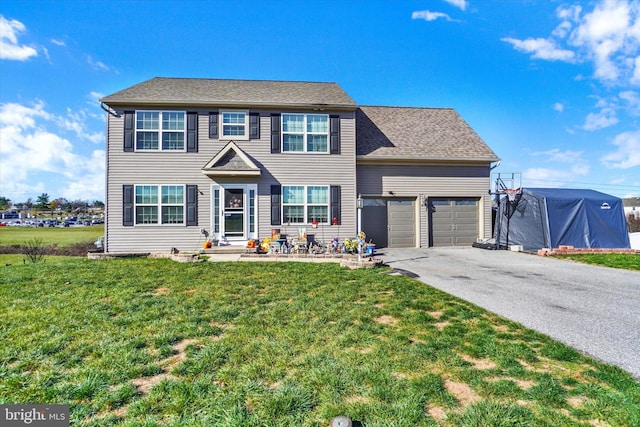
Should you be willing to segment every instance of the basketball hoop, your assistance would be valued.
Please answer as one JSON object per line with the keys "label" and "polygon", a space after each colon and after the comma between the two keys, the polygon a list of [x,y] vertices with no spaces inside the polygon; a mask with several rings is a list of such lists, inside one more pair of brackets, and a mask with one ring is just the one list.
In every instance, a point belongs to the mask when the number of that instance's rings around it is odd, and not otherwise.
{"label": "basketball hoop", "polygon": [[514,202],[516,201],[516,197],[520,194],[520,189],[518,188],[516,189],[504,189],[503,191],[506,195],[508,199],[509,202]]}

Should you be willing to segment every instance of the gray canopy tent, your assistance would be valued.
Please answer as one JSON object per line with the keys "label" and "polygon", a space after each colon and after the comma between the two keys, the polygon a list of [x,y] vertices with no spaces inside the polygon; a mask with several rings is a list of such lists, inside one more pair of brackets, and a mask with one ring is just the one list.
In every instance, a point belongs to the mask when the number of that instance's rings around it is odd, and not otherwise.
{"label": "gray canopy tent", "polygon": [[593,190],[575,189],[525,188],[512,195],[513,201],[503,195],[499,199],[495,221],[494,236],[498,248],[514,245],[522,245],[524,250],[532,252],[542,248],[556,248],[562,245],[569,245],[578,248],[630,248],[630,243],[622,199]]}

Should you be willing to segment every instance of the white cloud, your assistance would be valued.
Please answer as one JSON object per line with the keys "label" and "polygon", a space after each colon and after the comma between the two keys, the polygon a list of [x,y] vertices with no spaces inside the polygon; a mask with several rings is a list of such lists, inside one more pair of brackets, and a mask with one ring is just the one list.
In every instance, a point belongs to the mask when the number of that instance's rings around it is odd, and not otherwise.
{"label": "white cloud", "polygon": [[101,143],[105,141],[103,132],[90,132],[86,127],[88,114],[86,111],[82,110],[75,112],[68,108],[66,116],[56,118],[58,125],[62,128],[73,132],[80,138],[88,140],[94,143]]}
{"label": "white cloud", "polygon": [[[557,185],[574,182],[576,178],[588,176],[591,170],[589,163],[584,157],[584,151],[568,150],[562,150],[558,148],[554,148],[549,150],[532,153],[532,156],[538,158],[538,161],[546,165],[546,167],[534,167],[524,170],[522,174],[523,182],[523,186],[548,186],[549,182],[553,182]],[[557,165],[557,167],[551,167],[548,165]]]}
{"label": "white cloud", "polygon": [[[43,101],[38,101],[31,105],[23,105],[15,103],[0,104],[0,175],[3,195],[15,201],[32,197],[34,193],[24,193],[34,190],[50,192],[67,191],[62,194],[53,194],[57,197],[92,199],[104,199],[104,150],[94,150],[89,157],[78,153],[82,140],[98,141],[93,132],[87,132],[84,125],[78,125],[77,121],[84,117],[83,113],[75,113],[69,110],[64,118],[47,112]],[[81,194],[71,191],[83,187],[92,193]],[[64,136],[67,131],[81,139],[80,141]],[[104,135],[99,138],[104,141]]]}
{"label": "white cloud", "polygon": [[590,113],[587,115],[583,129],[587,131],[593,131],[609,127],[618,123],[619,121],[616,115],[616,110],[610,107],[606,107],[595,113]]}
{"label": "white cloud", "polygon": [[423,19],[427,21],[433,21],[441,18],[450,21],[454,21],[450,16],[444,13],[440,12],[434,12],[426,10],[421,11],[414,11],[412,14],[412,19]]}
{"label": "white cloud", "polygon": [[22,22],[15,20],[8,20],[2,15],[0,15],[0,59],[24,61],[32,57],[37,56],[37,51],[32,47],[19,44],[17,35],[27,29]]}
{"label": "white cloud", "polygon": [[523,171],[522,175],[523,187],[549,186],[549,183],[553,183],[564,186],[575,181],[577,178],[589,175],[589,167],[586,163],[581,165],[577,165],[569,169],[563,168],[553,169],[555,168],[530,168]]}
{"label": "white cloud", "polygon": [[561,6],[556,9],[556,15],[559,19],[571,21],[577,21],[582,11],[582,7],[578,5],[574,5],[570,6]]}
{"label": "white cloud", "polygon": [[574,16],[574,22],[578,25],[568,40],[570,44],[583,50],[583,55],[594,63],[594,77],[608,83],[620,83],[634,80],[637,74],[635,61],[628,59],[634,59],[639,48],[640,36],[638,17],[639,9],[635,2],[631,7],[627,1],[604,1],[598,3],[590,13],[585,13],[582,17]]}
{"label": "white cloud", "polygon": [[563,163],[576,163],[583,162],[583,152],[581,151],[567,150],[563,151],[557,148],[541,152],[535,152],[531,155],[537,156],[541,156],[545,157],[545,162],[553,161]]}
{"label": "white cloud", "polygon": [[468,4],[466,0],[443,0],[446,2],[462,10],[464,12]]}
{"label": "white cloud", "polygon": [[563,103],[559,102],[555,102],[557,103],[554,103],[552,108],[556,111],[559,112],[563,112],[565,107]]}
{"label": "white cloud", "polygon": [[619,98],[626,102],[626,109],[627,113],[633,116],[640,116],[640,95],[634,91],[628,90],[619,93]]}
{"label": "white cloud", "polygon": [[508,37],[500,39],[503,41],[509,43],[514,46],[515,49],[525,53],[531,54],[532,58],[554,61],[575,62],[575,52],[569,50],[563,49],[557,46],[554,41],[542,38],[530,38],[523,40]]}
{"label": "white cloud", "polygon": [[88,63],[92,68],[96,70],[109,71],[110,67],[100,61],[96,61],[89,55],[87,55],[87,61]]}
{"label": "white cloud", "polygon": [[629,84],[640,85],[640,3],[636,1],[618,0],[599,0],[590,12],[579,6],[561,6],[556,9],[556,15],[560,22],[547,38],[532,38],[520,39],[507,37],[502,40],[513,45],[515,49],[530,54],[532,58],[553,61],[558,60],[573,63],[590,62],[593,66],[593,77],[609,85],[618,84]]}
{"label": "white cloud", "polygon": [[56,39],[51,39],[50,42],[58,46],[64,47],[66,45],[64,41]]}
{"label": "white cloud", "polygon": [[640,166],[640,131],[623,132],[616,136],[612,142],[612,145],[617,146],[617,150],[602,157],[602,161],[607,167],[619,169],[626,169]]}

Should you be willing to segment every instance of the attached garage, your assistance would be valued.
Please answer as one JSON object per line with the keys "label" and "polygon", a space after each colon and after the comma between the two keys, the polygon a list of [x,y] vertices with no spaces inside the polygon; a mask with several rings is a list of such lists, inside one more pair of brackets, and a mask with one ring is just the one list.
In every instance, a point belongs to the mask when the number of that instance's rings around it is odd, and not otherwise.
{"label": "attached garage", "polygon": [[430,246],[438,247],[443,246],[470,246],[479,238],[479,199],[475,198],[430,198],[428,202],[429,214]]}
{"label": "attached garage", "polygon": [[491,238],[491,199],[489,192],[492,163],[500,160],[455,110],[443,108],[414,108],[361,106],[356,112],[356,192],[364,200],[361,215],[361,228],[378,247],[470,246],[479,239]]}

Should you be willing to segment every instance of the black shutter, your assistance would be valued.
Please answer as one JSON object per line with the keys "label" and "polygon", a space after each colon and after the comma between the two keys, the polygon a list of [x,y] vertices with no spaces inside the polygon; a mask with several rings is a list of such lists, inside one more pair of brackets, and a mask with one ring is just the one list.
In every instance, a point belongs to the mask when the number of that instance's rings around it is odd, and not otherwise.
{"label": "black shutter", "polygon": [[340,117],[336,115],[332,115],[330,118],[330,154],[340,154]]}
{"label": "black shutter", "polygon": [[209,115],[209,138],[212,139],[217,139],[218,137],[218,112],[210,112]]}
{"label": "black shutter", "polygon": [[260,117],[259,113],[255,112],[254,113],[250,113],[249,118],[249,138],[252,139],[259,139],[260,137]]}
{"label": "black shutter", "polygon": [[187,152],[198,152],[198,134],[197,130],[198,124],[198,117],[197,113],[193,112],[187,112],[187,119]]}
{"label": "black shutter", "polygon": [[123,185],[123,226],[134,226],[134,185]]}
{"label": "black shutter", "polygon": [[281,225],[281,185],[271,185],[271,225]]}
{"label": "black shutter", "polygon": [[134,124],[134,118],[135,112],[131,111],[124,111],[124,152],[134,152],[134,137],[135,133]]}
{"label": "black shutter", "polygon": [[186,226],[198,226],[197,209],[197,198],[198,192],[197,185],[186,185]]}
{"label": "black shutter", "polygon": [[281,118],[280,114],[271,114],[271,153],[280,153],[281,151],[280,122]]}
{"label": "black shutter", "polygon": [[341,225],[341,186],[331,186],[330,191],[331,201],[330,199],[331,216],[330,220],[333,225],[334,219],[337,221],[336,225]]}

